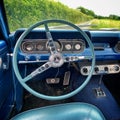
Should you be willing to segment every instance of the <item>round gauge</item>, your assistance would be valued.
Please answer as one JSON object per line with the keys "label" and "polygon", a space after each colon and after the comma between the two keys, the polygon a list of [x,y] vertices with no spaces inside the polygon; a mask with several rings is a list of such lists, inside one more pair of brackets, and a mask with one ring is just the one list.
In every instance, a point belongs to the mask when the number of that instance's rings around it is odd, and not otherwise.
{"label": "round gauge", "polygon": [[76,50],[80,50],[81,48],[80,44],[76,44],[75,47]]}
{"label": "round gauge", "polygon": [[34,47],[33,44],[29,43],[31,44],[26,44],[25,49],[28,51],[32,51]]}
{"label": "round gauge", "polygon": [[71,44],[66,44],[65,47],[68,51],[69,50],[72,48]]}
{"label": "round gauge", "polygon": [[38,49],[36,50],[43,50],[44,47],[40,44],[37,44],[36,48]]}
{"label": "round gauge", "polygon": [[54,41],[56,47],[58,52],[60,52],[62,48],[61,49],[61,45],[58,41]]}
{"label": "round gauge", "polygon": [[[62,51],[62,47],[60,42],[58,41],[53,41],[58,52]],[[48,42],[47,44],[47,49],[49,49]]]}

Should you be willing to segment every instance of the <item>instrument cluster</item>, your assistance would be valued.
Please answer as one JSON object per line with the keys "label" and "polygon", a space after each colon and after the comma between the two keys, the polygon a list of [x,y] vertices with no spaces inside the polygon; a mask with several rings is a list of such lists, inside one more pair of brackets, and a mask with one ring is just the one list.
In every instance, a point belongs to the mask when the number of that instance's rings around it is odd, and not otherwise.
{"label": "instrument cluster", "polygon": [[[21,50],[23,53],[32,54],[45,54],[49,53],[49,51],[48,40],[46,39],[26,39],[22,42],[21,46]],[[54,43],[58,52],[69,53],[79,53],[83,51],[84,51],[85,47],[85,42],[81,39],[57,39],[59,40],[55,40]]]}

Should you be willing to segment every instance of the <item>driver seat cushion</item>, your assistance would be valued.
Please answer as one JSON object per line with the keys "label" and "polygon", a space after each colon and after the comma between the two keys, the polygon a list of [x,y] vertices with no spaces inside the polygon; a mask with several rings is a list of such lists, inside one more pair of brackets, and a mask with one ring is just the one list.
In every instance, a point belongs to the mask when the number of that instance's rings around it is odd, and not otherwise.
{"label": "driver seat cushion", "polygon": [[101,111],[96,107],[90,104],[84,103],[68,103],[66,104],[61,104],[55,105],[39,108],[26,111],[21,113],[17,115],[13,118],[10,120],[105,120],[105,119]]}

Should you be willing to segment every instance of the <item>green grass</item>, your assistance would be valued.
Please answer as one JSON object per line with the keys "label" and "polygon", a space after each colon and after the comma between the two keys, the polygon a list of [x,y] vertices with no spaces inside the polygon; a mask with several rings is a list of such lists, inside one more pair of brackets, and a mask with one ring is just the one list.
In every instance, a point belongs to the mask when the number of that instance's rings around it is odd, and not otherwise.
{"label": "green grass", "polygon": [[97,29],[106,28],[110,28],[119,29],[120,31],[120,21],[116,20],[102,19],[95,19],[93,20],[92,21],[92,25],[95,25],[91,27],[93,28],[91,29]]}
{"label": "green grass", "polygon": [[93,18],[82,13],[78,10],[73,9],[66,6],[59,2],[57,2],[53,0],[4,0],[5,4],[6,12],[8,20],[10,31],[14,31],[19,28],[26,28],[39,21],[47,19],[62,19],[67,20],[73,23],[79,23],[85,21],[91,20]]}

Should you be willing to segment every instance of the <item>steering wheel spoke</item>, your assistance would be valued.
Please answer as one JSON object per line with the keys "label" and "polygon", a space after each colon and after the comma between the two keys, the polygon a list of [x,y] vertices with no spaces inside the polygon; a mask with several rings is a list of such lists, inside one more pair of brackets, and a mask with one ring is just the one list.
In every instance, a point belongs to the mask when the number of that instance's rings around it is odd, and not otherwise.
{"label": "steering wheel spoke", "polygon": [[57,53],[57,50],[55,44],[53,40],[53,38],[49,30],[47,23],[44,23],[45,28],[46,32],[46,36],[48,40],[48,46],[50,50],[51,54],[53,54]]}
{"label": "steering wheel spoke", "polygon": [[49,69],[50,67],[51,69],[51,64],[52,66],[51,62],[48,62],[39,67],[30,74],[23,79],[23,82],[27,82],[28,81],[39,74],[40,74]]}

